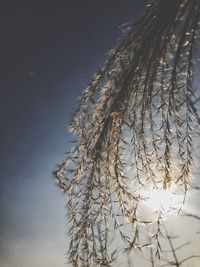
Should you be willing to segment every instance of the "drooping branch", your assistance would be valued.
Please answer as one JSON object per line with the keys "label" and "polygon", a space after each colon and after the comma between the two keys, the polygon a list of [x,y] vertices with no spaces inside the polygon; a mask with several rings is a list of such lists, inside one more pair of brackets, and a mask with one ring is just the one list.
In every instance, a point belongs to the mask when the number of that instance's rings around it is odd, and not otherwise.
{"label": "drooping branch", "polygon": [[189,245],[191,243],[189,242],[188,242],[178,247],[174,247],[173,240],[172,242],[173,237],[171,237],[167,231],[166,229],[166,237],[169,244],[170,249],[170,253],[172,254],[173,259],[172,261],[168,261],[168,263],[163,265],[163,267],[166,266],[173,266],[180,267],[184,264],[182,263],[189,261],[194,258],[199,258],[200,256],[198,255],[192,255],[181,259],[181,260],[178,258],[177,251],[178,250],[184,247]]}
{"label": "drooping branch", "polygon": [[[73,266],[93,266],[97,263],[101,266],[110,266],[114,259],[114,253],[109,253],[108,246],[112,230],[117,229],[121,237],[130,248],[141,248],[140,239],[140,229],[144,223],[138,208],[141,200],[140,188],[144,186],[151,186],[156,187],[161,185],[165,188],[169,187],[173,182],[187,190],[190,179],[193,161],[194,134],[199,124],[198,109],[195,105],[194,76],[195,42],[198,35],[200,19],[200,0],[155,0],[142,17],[131,29],[127,35],[111,53],[107,60],[100,70],[95,74],[84,92],[70,123],[70,129],[76,136],[76,141],[68,157],[54,172],[59,185],[68,198],[68,214],[71,224],[71,228],[69,232],[71,240],[70,249],[70,260]],[[132,225],[132,235],[127,235],[124,230],[125,221]]]}

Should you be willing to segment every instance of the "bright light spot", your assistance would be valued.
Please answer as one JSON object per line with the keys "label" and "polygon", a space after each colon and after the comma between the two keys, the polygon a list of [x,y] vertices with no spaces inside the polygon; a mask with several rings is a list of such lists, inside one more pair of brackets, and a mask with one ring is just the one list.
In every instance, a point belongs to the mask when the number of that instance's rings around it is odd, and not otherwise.
{"label": "bright light spot", "polygon": [[162,189],[164,188],[155,188],[157,189],[152,188],[147,190],[142,191],[142,194],[141,194],[145,199],[144,203],[145,203],[146,206],[154,212],[159,211],[165,212],[176,211],[180,209],[183,202],[183,194],[179,194],[176,192],[175,192],[174,188]]}

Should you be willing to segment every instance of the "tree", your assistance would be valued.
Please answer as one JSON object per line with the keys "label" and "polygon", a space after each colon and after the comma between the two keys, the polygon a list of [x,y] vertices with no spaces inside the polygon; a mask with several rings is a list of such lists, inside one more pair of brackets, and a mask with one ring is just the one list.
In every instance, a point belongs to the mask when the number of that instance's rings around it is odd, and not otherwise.
{"label": "tree", "polygon": [[[125,243],[127,250],[142,249],[147,243],[141,243],[140,236],[141,228],[150,222],[143,219],[141,210],[143,198],[141,190],[151,188],[162,188],[168,190],[174,183],[183,194],[189,189],[194,158],[194,144],[197,140],[200,121],[197,105],[198,95],[194,85],[195,67],[195,46],[200,24],[200,0],[154,0],[152,4],[147,7],[145,13],[137,23],[133,24],[126,36],[115,49],[111,51],[105,63],[93,77],[83,94],[76,110],[73,115],[70,125],[71,130],[76,136],[73,149],[69,152],[66,159],[55,170],[55,177],[60,187],[66,195],[68,200],[68,215],[71,226],[69,233],[71,241],[69,252],[69,259],[73,266],[111,266],[116,254],[109,250],[110,235],[117,230]],[[160,255],[159,235],[161,234],[162,216],[160,211],[157,220],[157,231],[154,236],[157,242],[157,255]],[[132,234],[128,235],[124,226],[128,223],[131,228]]]}

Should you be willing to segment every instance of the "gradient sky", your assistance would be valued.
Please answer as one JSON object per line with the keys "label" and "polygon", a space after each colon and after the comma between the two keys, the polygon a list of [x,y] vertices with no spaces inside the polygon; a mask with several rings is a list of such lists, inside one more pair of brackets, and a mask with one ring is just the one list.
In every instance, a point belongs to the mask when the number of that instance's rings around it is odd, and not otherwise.
{"label": "gradient sky", "polygon": [[0,67],[0,110],[1,129],[0,136],[0,168],[1,172],[0,181],[0,260],[1,267],[65,267],[66,235],[67,228],[65,214],[65,207],[66,201],[54,184],[51,173],[55,165],[64,158],[64,153],[67,149],[67,142],[70,138],[66,130],[68,120],[80,93],[85,87],[91,75],[104,61],[106,52],[114,46],[122,33],[119,27],[123,23],[133,21],[143,12],[146,0],[86,0],[44,1],[28,1],[23,4],[20,0],[12,3],[1,4],[0,13]]}

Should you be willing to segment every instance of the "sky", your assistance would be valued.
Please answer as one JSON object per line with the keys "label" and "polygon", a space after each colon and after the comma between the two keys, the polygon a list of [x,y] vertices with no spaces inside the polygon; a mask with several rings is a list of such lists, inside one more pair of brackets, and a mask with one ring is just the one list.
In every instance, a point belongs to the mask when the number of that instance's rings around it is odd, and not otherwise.
{"label": "sky", "polygon": [[66,262],[67,228],[65,209],[66,200],[55,185],[51,173],[57,163],[64,159],[70,137],[67,131],[67,125],[79,95],[86,86],[91,75],[104,62],[106,53],[116,44],[118,39],[124,35],[119,26],[127,22],[135,21],[143,12],[147,0],[86,0],[42,1],[7,2],[1,4],[0,15],[0,119],[1,123],[0,144],[0,262],[2,267],[64,267]]}

